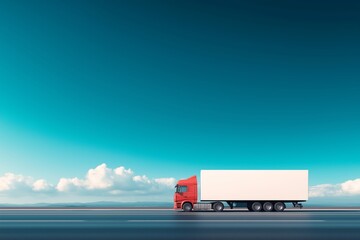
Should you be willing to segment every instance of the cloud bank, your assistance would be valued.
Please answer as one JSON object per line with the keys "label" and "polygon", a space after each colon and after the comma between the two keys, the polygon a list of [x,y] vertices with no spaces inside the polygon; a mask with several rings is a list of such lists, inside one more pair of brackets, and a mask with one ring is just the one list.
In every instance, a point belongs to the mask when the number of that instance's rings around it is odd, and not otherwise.
{"label": "cloud bank", "polygon": [[51,186],[51,185],[47,183],[45,179],[39,179],[35,181],[32,177],[25,176],[12,173],[5,173],[4,175],[0,177],[0,193],[5,192],[11,193],[16,192],[23,191],[27,192],[32,191],[36,192],[41,191],[46,191],[50,190]]}
{"label": "cloud bank", "polygon": [[114,169],[108,168],[106,164],[102,164],[94,168],[89,170],[84,179],[74,178],[61,178],[55,188],[59,192],[79,192],[96,193],[100,192],[104,194],[116,195],[127,194],[153,194],[165,191],[174,187],[177,181],[173,178],[162,178],[150,179],[145,175],[135,175],[133,171],[122,166]]}
{"label": "cloud bank", "polygon": [[[98,196],[100,200],[103,198],[108,200],[110,196],[117,197],[124,197],[118,199],[130,199],[137,196],[145,196],[147,200],[153,196],[165,195],[172,192],[176,182],[175,178],[160,178],[150,179],[145,175],[136,175],[133,171],[122,166],[112,169],[104,163],[94,168],[88,170],[86,175],[82,178],[75,177],[73,178],[60,178],[58,182],[54,185],[49,183],[43,179],[33,179],[32,177],[20,175],[12,173],[7,173],[0,177],[0,197],[8,199],[15,196],[32,194],[35,199],[37,194],[46,195],[49,197],[57,198],[65,195],[70,196],[85,197],[85,202],[87,196]],[[169,199],[164,198],[167,202]],[[140,197],[137,201],[141,201]]]}
{"label": "cloud bank", "polygon": [[337,184],[322,184],[310,187],[309,192],[309,197],[315,198],[316,197],[326,197],[347,196],[353,196],[360,195],[360,178],[352,180],[350,180]]}
{"label": "cloud bank", "polygon": [[[50,183],[44,179],[34,179],[33,177],[10,173],[6,173],[0,177],[0,202],[16,202],[22,199],[27,202],[31,202],[48,201],[52,202],[67,201],[100,201],[104,200],[117,201],[172,201],[173,189],[176,183],[176,179],[171,177],[167,178],[157,178],[151,179],[144,175],[137,175],[129,168],[122,166],[113,169],[108,167],[104,162],[93,169],[89,169],[84,177],[62,178],[54,184]],[[337,184],[322,184],[309,187],[309,197],[318,199],[328,197],[360,196],[360,178],[356,179]]]}

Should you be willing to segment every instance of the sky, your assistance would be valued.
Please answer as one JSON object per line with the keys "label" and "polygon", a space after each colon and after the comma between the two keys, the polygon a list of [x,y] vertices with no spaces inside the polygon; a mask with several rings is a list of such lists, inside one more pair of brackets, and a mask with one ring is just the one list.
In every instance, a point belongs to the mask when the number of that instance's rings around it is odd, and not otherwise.
{"label": "sky", "polygon": [[178,180],[199,174],[201,169],[309,169],[310,197],[325,203],[329,198],[360,200],[360,43],[360,3],[356,1],[211,1],[144,1],[86,1],[54,0],[6,1],[0,3],[0,202],[81,201],[100,200],[123,201],[172,201],[173,184]]}

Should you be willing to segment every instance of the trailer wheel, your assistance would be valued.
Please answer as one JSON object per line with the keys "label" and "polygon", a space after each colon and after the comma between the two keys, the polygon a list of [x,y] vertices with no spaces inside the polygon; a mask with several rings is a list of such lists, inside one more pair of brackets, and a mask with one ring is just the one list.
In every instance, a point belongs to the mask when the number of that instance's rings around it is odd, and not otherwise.
{"label": "trailer wheel", "polygon": [[285,207],[286,207],[284,203],[282,202],[276,202],[274,206],[274,210],[277,212],[281,212],[284,211]]}
{"label": "trailer wheel", "polygon": [[262,204],[259,202],[254,202],[253,204],[252,202],[251,209],[255,212],[260,212],[262,209]]}
{"label": "trailer wheel", "polygon": [[223,203],[221,202],[217,202],[213,204],[213,207],[214,211],[219,212],[223,211],[224,207]]}
{"label": "trailer wheel", "polygon": [[265,202],[263,205],[263,209],[265,212],[269,212],[273,211],[274,206],[273,205],[271,202]]}
{"label": "trailer wheel", "polygon": [[192,204],[187,202],[188,203],[184,203],[182,208],[184,212],[188,212],[192,211]]}

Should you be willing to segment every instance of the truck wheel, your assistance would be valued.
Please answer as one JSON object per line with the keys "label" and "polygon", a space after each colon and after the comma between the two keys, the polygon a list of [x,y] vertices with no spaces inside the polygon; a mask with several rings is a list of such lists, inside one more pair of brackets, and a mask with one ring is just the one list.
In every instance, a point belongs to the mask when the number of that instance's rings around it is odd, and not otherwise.
{"label": "truck wheel", "polygon": [[273,211],[274,206],[273,205],[271,202],[265,202],[263,205],[263,209],[265,212],[269,212]]}
{"label": "truck wheel", "polygon": [[277,212],[281,212],[284,211],[285,207],[286,207],[284,203],[282,202],[276,202],[274,206],[274,210]]}
{"label": "truck wheel", "polygon": [[214,211],[219,212],[223,211],[224,207],[223,203],[221,202],[217,202],[213,204],[213,207]]}
{"label": "truck wheel", "polygon": [[184,212],[188,212],[192,211],[192,204],[190,203],[184,203],[182,208]]}
{"label": "truck wheel", "polygon": [[255,212],[260,212],[262,209],[262,204],[259,202],[254,202],[253,204],[252,202],[251,209]]}

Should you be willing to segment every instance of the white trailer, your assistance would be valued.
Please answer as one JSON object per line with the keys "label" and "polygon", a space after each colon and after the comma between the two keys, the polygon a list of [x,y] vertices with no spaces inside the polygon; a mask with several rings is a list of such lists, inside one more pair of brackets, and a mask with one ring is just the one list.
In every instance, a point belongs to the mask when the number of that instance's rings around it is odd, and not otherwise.
{"label": "white trailer", "polygon": [[264,201],[304,201],[308,200],[308,170],[201,170],[200,190],[201,201],[227,200],[236,201],[247,201],[251,200]]}

